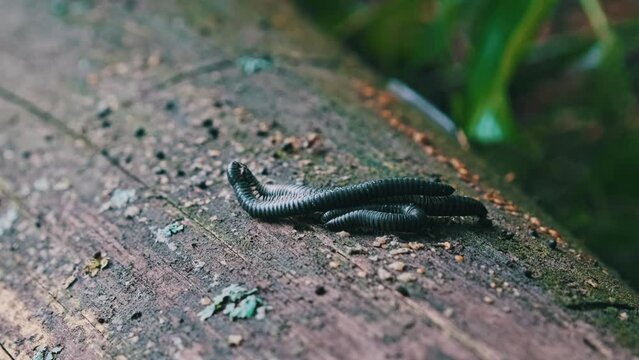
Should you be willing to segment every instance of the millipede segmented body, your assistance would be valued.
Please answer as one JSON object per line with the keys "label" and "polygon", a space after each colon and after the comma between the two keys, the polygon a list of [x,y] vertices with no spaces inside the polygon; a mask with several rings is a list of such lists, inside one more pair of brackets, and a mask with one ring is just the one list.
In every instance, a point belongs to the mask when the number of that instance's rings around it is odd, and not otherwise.
{"label": "millipede segmented body", "polygon": [[227,176],[241,206],[252,218],[273,219],[318,213],[323,213],[322,220],[326,227],[332,230],[358,230],[378,232],[414,232],[420,230],[428,216],[486,216],[486,209],[482,203],[472,198],[451,195],[455,190],[449,185],[416,177],[401,177],[367,181],[349,186],[317,188],[305,185],[277,185],[261,184],[244,164],[232,161],[227,168]]}
{"label": "millipede segmented body", "polygon": [[379,232],[414,232],[419,230],[423,226],[427,216],[423,209],[413,204],[395,204],[391,205],[378,205],[364,206],[360,208],[353,208],[345,210],[332,210],[327,212],[322,216],[322,220],[327,228],[334,231],[345,230],[360,230],[373,229]]}

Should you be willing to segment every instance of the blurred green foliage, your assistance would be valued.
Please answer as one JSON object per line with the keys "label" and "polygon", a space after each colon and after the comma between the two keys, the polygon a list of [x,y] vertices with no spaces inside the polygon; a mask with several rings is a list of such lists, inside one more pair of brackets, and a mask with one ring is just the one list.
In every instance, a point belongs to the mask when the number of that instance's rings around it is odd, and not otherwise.
{"label": "blurred green foliage", "polygon": [[470,38],[473,46],[466,62],[466,95],[463,108],[465,112],[461,118],[464,123],[464,128],[470,138],[484,142],[502,142],[514,137],[514,125],[507,93],[512,76],[522,57],[528,48],[541,22],[554,5],[555,0],[536,0],[534,1],[486,1],[476,18]]}
{"label": "blurred green foliage", "polygon": [[625,278],[639,288],[639,271],[636,267],[636,258],[639,254],[639,226],[639,187],[635,179],[639,176],[639,115],[637,104],[639,79],[639,0],[626,0],[296,0],[300,7],[324,29],[338,37],[359,53],[364,59],[390,77],[396,77],[413,87],[450,116],[475,144],[475,148],[504,173],[514,171],[522,188],[579,237],[605,261],[620,271]]}
{"label": "blurred green foliage", "polygon": [[[557,34],[542,39],[539,28],[548,22],[556,9],[557,0],[514,1],[504,0],[325,0],[298,0],[299,5],[327,30],[349,43],[368,60],[385,72],[406,81],[424,93],[450,113],[471,139],[481,143],[512,141],[518,134],[512,112],[509,94],[515,73],[532,66],[539,78],[541,69],[551,76],[553,71],[571,69],[593,73],[592,95],[599,107],[614,113],[624,109],[628,91],[622,44],[608,26],[605,15],[596,0],[581,0],[582,8],[595,31],[584,36]],[[537,63],[521,65],[522,60],[531,60]],[[530,76],[527,81],[536,81]]]}

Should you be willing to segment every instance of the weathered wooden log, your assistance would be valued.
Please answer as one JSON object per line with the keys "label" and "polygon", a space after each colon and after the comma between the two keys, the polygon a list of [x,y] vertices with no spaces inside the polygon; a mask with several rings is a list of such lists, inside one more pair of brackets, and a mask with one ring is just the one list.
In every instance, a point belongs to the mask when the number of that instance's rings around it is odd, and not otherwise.
{"label": "weathered wooden log", "polygon": [[[484,163],[461,149],[420,115],[382,90],[380,78],[312,27],[285,1],[149,1],[104,2],[60,1],[42,2],[1,0],[0,39],[0,358],[25,359],[49,355],[62,359],[221,358],[413,359],[524,358],[540,359],[631,358],[639,352],[639,298],[612,273],[581,249],[573,237],[562,231],[528,199],[495,177]],[[240,208],[225,178],[225,165],[232,160],[242,161],[277,183],[306,182],[315,186],[343,184],[388,176],[440,176],[461,194],[483,200],[493,225],[488,227],[463,219],[434,221],[426,232],[408,237],[334,234],[309,219],[282,223],[253,220]],[[264,319],[231,320],[222,314],[197,316],[223,288],[235,283],[256,289],[268,306]]]}

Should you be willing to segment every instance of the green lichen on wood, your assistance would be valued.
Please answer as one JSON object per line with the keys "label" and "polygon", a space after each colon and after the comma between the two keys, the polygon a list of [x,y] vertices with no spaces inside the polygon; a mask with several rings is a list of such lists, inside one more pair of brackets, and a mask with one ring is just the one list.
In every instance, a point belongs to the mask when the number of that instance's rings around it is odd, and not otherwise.
{"label": "green lichen on wood", "polygon": [[18,212],[16,207],[12,205],[12,206],[7,209],[3,214],[0,214],[0,235],[1,237],[4,233],[8,233],[12,229],[14,224],[18,218]]}
{"label": "green lichen on wood", "polygon": [[256,295],[257,291],[256,288],[249,290],[237,284],[232,284],[222,290],[220,294],[214,297],[211,304],[197,314],[203,322],[216,313],[221,312],[226,315],[228,315],[231,320],[252,318],[256,316],[260,310],[264,310],[265,301]]}
{"label": "green lichen on wood", "polygon": [[262,71],[270,69],[273,65],[272,61],[268,58],[264,57],[243,56],[238,59],[238,65],[246,75],[250,75]]}
{"label": "green lichen on wood", "polygon": [[55,360],[63,349],[63,346],[56,346],[50,349],[45,345],[44,345],[37,348],[35,353],[32,358],[32,360]]}

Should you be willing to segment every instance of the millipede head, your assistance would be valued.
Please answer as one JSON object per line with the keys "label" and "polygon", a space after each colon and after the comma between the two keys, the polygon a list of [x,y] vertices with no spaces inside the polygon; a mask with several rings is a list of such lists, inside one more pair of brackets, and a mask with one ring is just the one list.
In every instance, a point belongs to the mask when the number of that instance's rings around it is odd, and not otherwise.
{"label": "millipede head", "polygon": [[246,165],[237,161],[232,161],[227,168],[227,177],[231,185],[235,184],[240,180],[247,177],[252,177],[252,174]]}

